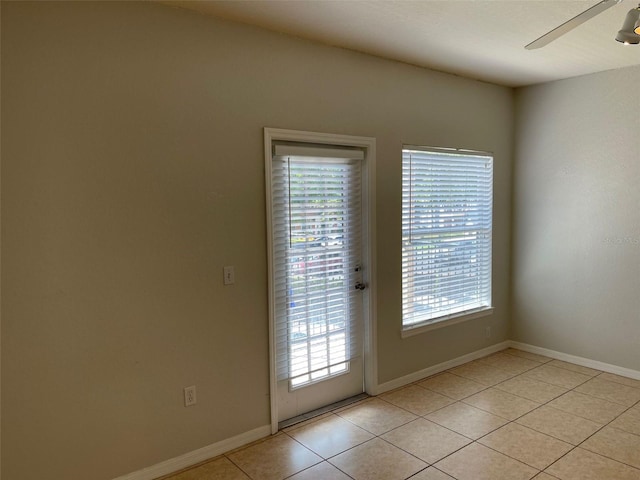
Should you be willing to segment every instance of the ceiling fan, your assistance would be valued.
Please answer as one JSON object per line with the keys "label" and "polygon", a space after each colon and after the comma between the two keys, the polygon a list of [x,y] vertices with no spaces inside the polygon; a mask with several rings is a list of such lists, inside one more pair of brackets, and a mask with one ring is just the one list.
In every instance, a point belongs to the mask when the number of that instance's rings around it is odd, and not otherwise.
{"label": "ceiling fan", "polygon": [[[603,0],[542,36],[525,46],[526,49],[531,50],[543,47],[563,35],[611,7],[623,1],[624,0]],[[618,33],[615,39],[619,42],[629,45],[640,43],[640,6],[629,11],[622,28]]]}

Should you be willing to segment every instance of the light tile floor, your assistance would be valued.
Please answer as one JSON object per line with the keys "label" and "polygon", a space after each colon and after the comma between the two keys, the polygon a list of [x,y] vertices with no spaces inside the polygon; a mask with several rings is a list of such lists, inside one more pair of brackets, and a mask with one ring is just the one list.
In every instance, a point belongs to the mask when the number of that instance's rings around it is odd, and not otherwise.
{"label": "light tile floor", "polygon": [[170,477],[165,480],[405,480],[606,480],[640,480],[640,381],[513,349],[507,349],[377,397],[368,399],[285,429],[274,436],[228,453],[199,466]]}

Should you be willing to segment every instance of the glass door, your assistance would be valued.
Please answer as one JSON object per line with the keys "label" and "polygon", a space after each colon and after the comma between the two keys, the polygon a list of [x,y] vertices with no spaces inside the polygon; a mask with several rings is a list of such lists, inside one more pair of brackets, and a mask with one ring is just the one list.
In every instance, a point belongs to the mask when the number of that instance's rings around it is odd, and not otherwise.
{"label": "glass door", "polygon": [[276,147],[272,168],[272,224],[274,256],[276,359],[278,382],[278,421],[284,420],[363,392],[362,340],[363,336],[362,229],[361,225],[362,203],[362,150],[294,149],[295,154],[286,154],[287,148]]}

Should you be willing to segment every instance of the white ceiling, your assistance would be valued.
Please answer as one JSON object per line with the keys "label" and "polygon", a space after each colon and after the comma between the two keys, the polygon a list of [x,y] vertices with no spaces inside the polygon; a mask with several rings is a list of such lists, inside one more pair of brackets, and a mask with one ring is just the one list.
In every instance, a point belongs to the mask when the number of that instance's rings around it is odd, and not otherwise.
{"label": "white ceiling", "polygon": [[637,0],[625,0],[543,48],[530,51],[523,46],[595,4],[598,0],[386,0],[295,0],[246,0],[242,1],[174,0],[165,3],[327,44],[502,85],[517,87],[640,64],[640,45],[626,46],[616,42],[614,38],[629,10],[637,6]]}

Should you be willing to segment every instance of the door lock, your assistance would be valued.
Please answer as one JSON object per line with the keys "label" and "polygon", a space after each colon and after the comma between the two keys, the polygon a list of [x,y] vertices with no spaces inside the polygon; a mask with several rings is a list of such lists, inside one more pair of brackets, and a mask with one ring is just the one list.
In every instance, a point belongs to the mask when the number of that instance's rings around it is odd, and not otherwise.
{"label": "door lock", "polygon": [[359,290],[361,291],[366,289],[366,285],[363,283],[359,282],[355,284],[355,289]]}

